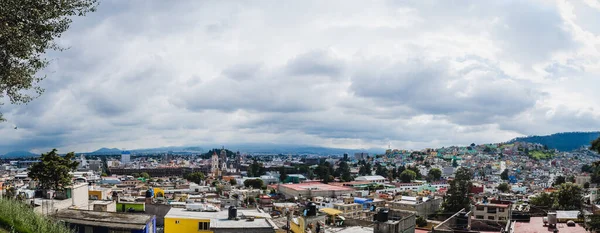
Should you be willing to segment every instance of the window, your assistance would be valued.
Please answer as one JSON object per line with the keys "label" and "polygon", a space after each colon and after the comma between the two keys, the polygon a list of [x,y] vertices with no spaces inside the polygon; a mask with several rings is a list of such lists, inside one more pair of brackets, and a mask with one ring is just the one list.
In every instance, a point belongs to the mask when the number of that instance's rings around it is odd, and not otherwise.
{"label": "window", "polygon": [[209,230],[210,226],[210,222],[199,222],[199,228],[197,229],[202,230]]}
{"label": "window", "polygon": [[480,215],[478,215],[477,214],[476,219],[484,219],[484,216]]}
{"label": "window", "polygon": [[493,216],[488,216],[488,220],[495,220],[495,217]]}
{"label": "window", "polygon": [[84,231],[86,233],[93,233],[93,228],[89,226],[85,226]]}
{"label": "window", "polygon": [[120,230],[110,230],[109,233],[130,233],[130,231]]}
{"label": "window", "polygon": [[181,221],[177,220],[176,219],[175,224],[179,224],[180,222]]}
{"label": "window", "polygon": [[506,210],[503,208],[498,208],[498,212],[503,212]]}
{"label": "window", "polygon": [[499,217],[499,220],[506,220],[506,217]]}
{"label": "window", "polygon": [[484,211],[485,209],[485,207],[483,206],[477,206],[476,209],[478,211]]}

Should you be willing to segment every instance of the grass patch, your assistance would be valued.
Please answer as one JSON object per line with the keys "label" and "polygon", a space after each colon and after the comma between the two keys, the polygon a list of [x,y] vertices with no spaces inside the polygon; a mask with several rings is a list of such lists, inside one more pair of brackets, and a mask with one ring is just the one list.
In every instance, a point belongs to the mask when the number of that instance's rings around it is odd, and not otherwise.
{"label": "grass patch", "polygon": [[34,212],[29,206],[21,202],[5,199],[0,199],[0,232],[4,233],[2,230],[6,232],[15,233],[72,233],[72,231],[63,224],[52,220]]}
{"label": "grass patch", "polygon": [[539,160],[549,159],[555,156],[554,152],[548,152],[535,150],[529,152],[529,156],[534,159]]}

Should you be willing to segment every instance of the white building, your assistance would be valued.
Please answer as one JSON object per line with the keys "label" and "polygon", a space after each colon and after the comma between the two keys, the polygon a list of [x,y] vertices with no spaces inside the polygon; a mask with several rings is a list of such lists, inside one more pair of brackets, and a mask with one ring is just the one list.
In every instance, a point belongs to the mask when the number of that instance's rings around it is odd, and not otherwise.
{"label": "white building", "polygon": [[121,163],[122,165],[129,164],[131,161],[131,153],[128,151],[123,151],[121,155]]}
{"label": "white building", "polygon": [[386,179],[382,176],[376,175],[374,176],[360,176],[355,178],[355,181],[367,181],[377,183],[384,183]]}

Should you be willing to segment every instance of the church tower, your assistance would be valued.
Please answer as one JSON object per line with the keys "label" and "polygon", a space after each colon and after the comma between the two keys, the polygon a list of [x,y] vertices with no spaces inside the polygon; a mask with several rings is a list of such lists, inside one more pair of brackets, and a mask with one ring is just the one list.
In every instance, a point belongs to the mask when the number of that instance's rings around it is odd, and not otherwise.
{"label": "church tower", "polygon": [[220,172],[219,165],[219,158],[215,151],[211,158],[211,171],[214,177],[218,177]]}

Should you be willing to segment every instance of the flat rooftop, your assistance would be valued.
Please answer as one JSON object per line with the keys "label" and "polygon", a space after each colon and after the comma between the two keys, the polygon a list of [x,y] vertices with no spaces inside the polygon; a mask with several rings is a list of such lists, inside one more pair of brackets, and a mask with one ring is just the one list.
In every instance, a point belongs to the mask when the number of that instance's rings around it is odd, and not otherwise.
{"label": "flat rooftop", "polygon": [[174,219],[180,218],[187,219],[209,219],[211,228],[261,228],[278,229],[270,219],[272,217],[266,213],[261,213],[253,209],[238,209],[237,214],[238,218],[242,218],[244,216],[252,216],[257,218],[253,221],[247,221],[246,219],[234,220],[228,220],[228,210],[224,210],[216,212],[189,211],[182,208],[171,208],[165,217],[165,219],[169,218]]}
{"label": "flat rooftop", "polygon": [[[529,222],[517,222],[514,229],[514,233],[551,233],[554,229],[549,228],[543,225],[543,217],[532,217]],[[566,226],[566,223],[557,223],[557,228],[559,232],[578,233],[586,233],[586,231],[581,225],[577,224],[573,227]]]}
{"label": "flat rooftop", "polygon": [[60,211],[53,216],[64,221],[70,223],[94,226],[102,226],[111,228],[115,228],[137,230],[141,230],[145,228],[147,223],[154,217],[150,215],[140,214],[130,214],[107,212],[103,212],[79,210],[66,209]]}
{"label": "flat rooftop", "polygon": [[354,189],[341,186],[330,185],[321,183],[301,183],[299,184],[280,184],[280,187],[281,186],[292,189],[298,191],[311,189],[316,190],[320,190],[341,191],[353,191]]}

